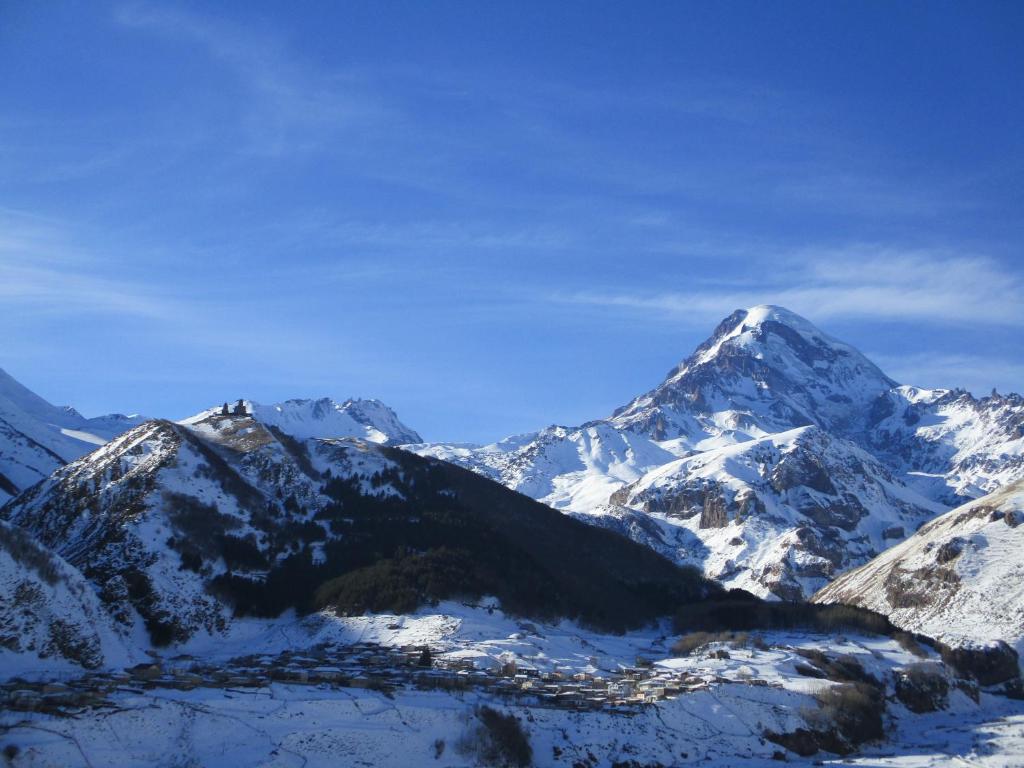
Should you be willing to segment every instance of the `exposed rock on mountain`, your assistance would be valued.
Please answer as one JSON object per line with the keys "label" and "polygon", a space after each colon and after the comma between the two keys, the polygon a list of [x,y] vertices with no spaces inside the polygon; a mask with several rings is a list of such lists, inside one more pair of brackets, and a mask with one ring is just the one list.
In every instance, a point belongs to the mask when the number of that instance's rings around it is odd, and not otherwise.
{"label": "exposed rock on mountain", "polygon": [[736,311],[721,323],[710,338],[672,372],[660,386],[617,411],[610,420],[616,427],[646,434],[656,441],[678,440],[689,449],[704,449],[712,444],[734,443],[812,423],[837,434],[851,434],[861,428],[866,410],[877,397],[897,385],[855,349],[821,332],[805,319],[780,307],[761,306]]}
{"label": "exposed rock on mountain", "polygon": [[[374,443],[392,445],[421,442],[420,436],[401,422],[395,412],[385,404],[375,399],[349,399],[340,404],[328,398],[314,399],[294,399],[271,405],[245,402],[246,411],[262,424],[278,428],[299,439],[343,437],[358,437]],[[193,421],[218,412],[218,409],[211,409],[188,421]]]}
{"label": "exposed rock on mountain", "polygon": [[1024,480],[1018,482],[939,516],[903,542],[886,551],[862,567],[843,575],[814,596],[815,602],[856,604],[884,614],[897,626],[932,636],[951,646],[1006,641],[1024,652]]}
{"label": "exposed rock on mountain", "polygon": [[697,565],[729,586],[795,600],[811,593],[842,571],[864,562],[943,509],[901,484],[879,461],[850,442],[832,437],[818,427],[805,427],[741,444],[707,451],[661,466],[612,495],[611,503],[645,513],[657,521],[665,554],[670,554],[672,542],[679,542],[673,559]]}
{"label": "exposed rock on mountain", "polygon": [[26,674],[56,667],[79,667],[89,669],[126,662],[128,656],[125,644],[88,583],[79,572],[62,559],[35,542],[27,532],[0,520],[0,675],[10,671]]}
{"label": "exposed rock on mountain", "polygon": [[[977,399],[962,391],[925,391],[898,385],[855,349],[823,333],[806,320],[780,307],[760,306],[734,312],[656,388],[616,411],[610,418],[574,428],[554,427],[485,446],[432,444],[408,446],[414,451],[455,462],[583,519],[624,532],[680,562],[699,564],[710,574],[765,595],[796,598],[914,531],[923,521],[954,504],[1024,476],[1024,399],[1016,395]],[[794,442],[794,430],[812,427]],[[774,445],[775,459],[763,457]]]}
{"label": "exposed rock on mountain", "polygon": [[135,428],[24,493],[4,509],[5,515],[78,567],[99,589],[102,600],[120,623],[129,628],[141,620],[157,644],[184,642],[199,633],[219,634],[237,613],[272,616],[292,607],[300,611],[328,605],[342,611],[411,610],[424,601],[458,595],[495,595],[507,610],[528,615],[575,617],[595,625],[624,628],[667,613],[681,600],[713,592],[717,588],[633,542],[580,523],[490,481],[453,466],[356,439],[301,440],[251,417],[213,414],[182,424],[154,420]]}

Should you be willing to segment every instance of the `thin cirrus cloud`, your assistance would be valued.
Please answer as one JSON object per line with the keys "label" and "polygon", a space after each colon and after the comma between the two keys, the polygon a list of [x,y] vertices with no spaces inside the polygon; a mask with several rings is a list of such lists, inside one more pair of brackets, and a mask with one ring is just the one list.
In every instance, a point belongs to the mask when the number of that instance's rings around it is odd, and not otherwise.
{"label": "thin cirrus cloud", "polygon": [[[165,350],[185,346],[191,354],[215,360],[226,354],[245,357],[270,354],[283,366],[301,361],[330,344],[335,350],[344,343],[307,329],[300,336],[278,325],[272,313],[260,314],[253,310],[261,297],[232,299],[191,290],[182,285],[170,286],[166,280],[131,278],[118,274],[133,257],[130,247],[113,252],[75,246],[73,228],[65,221],[0,208],[0,327],[12,327],[27,319],[56,319],[65,324],[71,318],[76,326],[95,328],[97,334],[112,334],[112,339],[131,329]],[[37,346],[38,339],[16,335],[8,340],[6,353],[13,356]]]}
{"label": "thin cirrus cloud", "polygon": [[962,195],[946,194],[935,189],[934,184],[925,189],[904,179],[895,179],[851,173],[837,166],[824,166],[816,172],[809,168],[804,174],[787,176],[774,187],[776,197],[795,206],[812,209],[823,208],[846,214],[875,216],[879,215],[911,217],[933,217],[948,211],[967,211],[979,207],[974,202]]}
{"label": "thin cirrus cloud", "polygon": [[185,308],[175,301],[162,297],[145,284],[102,274],[110,266],[109,259],[79,248],[66,235],[66,224],[56,219],[9,209],[0,209],[0,295],[5,309],[15,311],[19,315],[74,315],[84,313],[96,313],[168,321],[180,316]]}
{"label": "thin cirrus cloud", "polygon": [[529,226],[516,226],[488,221],[456,220],[434,220],[390,222],[383,219],[369,220],[348,218],[321,210],[303,212],[295,216],[270,223],[266,232],[286,241],[313,242],[327,246],[366,247],[401,250],[406,253],[444,251],[450,252],[507,250],[530,251],[564,248],[574,243],[572,232],[544,224]]}
{"label": "thin cirrus cloud", "polygon": [[1019,277],[1003,269],[997,261],[984,257],[938,255],[854,248],[783,260],[773,278],[756,287],[725,288],[703,287],[700,291],[655,293],[585,291],[550,295],[550,301],[660,314],[676,322],[687,318],[699,323],[721,315],[724,309],[767,303],[778,304],[817,320],[833,318],[878,319],[1024,327],[1024,284]]}
{"label": "thin cirrus cloud", "polygon": [[891,376],[899,381],[927,388],[963,388],[979,395],[988,394],[993,385],[1003,391],[1021,391],[1024,380],[1024,364],[994,356],[958,354],[913,353],[896,356],[884,353],[872,353],[868,356]]}
{"label": "thin cirrus cloud", "polygon": [[157,297],[149,296],[137,285],[115,280],[93,277],[83,274],[73,274],[64,268],[31,266],[9,262],[0,257],[0,298],[10,306],[17,305],[20,314],[29,312],[41,315],[65,315],[79,313],[102,313],[167,320],[181,314],[180,309],[173,303]]}
{"label": "thin cirrus cloud", "polygon": [[145,3],[136,3],[118,7],[114,17],[116,22],[125,27],[200,46],[209,56],[232,72],[248,95],[247,107],[241,118],[249,140],[246,149],[253,154],[278,155],[317,148],[334,132],[347,126],[377,123],[388,114],[382,104],[358,89],[352,73],[325,73],[301,65],[274,34],[262,34],[253,28],[177,9]]}

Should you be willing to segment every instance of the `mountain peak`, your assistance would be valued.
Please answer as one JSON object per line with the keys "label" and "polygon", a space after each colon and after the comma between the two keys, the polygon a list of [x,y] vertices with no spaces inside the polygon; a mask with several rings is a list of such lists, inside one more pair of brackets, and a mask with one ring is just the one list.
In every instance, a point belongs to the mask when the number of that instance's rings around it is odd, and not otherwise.
{"label": "mountain peak", "polygon": [[718,325],[712,335],[704,342],[670,374],[670,380],[698,366],[709,362],[723,354],[735,354],[744,350],[758,357],[764,357],[769,353],[773,337],[798,355],[805,363],[814,364],[809,358],[816,358],[820,369],[823,355],[814,353],[814,348],[829,350],[839,354],[824,357],[855,357],[868,366],[875,367],[854,348],[823,332],[807,319],[781,306],[764,304],[744,309],[737,309]]}
{"label": "mountain peak", "polygon": [[[617,423],[646,431],[653,426],[658,439],[730,434],[743,439],[811,424],[840,428],[852,427],[878,395],[897,385],[855,348],[828,335],[800,315],[780,306],[764,304],[734,311],[718,325],[712,335],[670,373],[660,386],[640,397],[613,415]],[[726,416],[704,424],[713,413]]]}
{"label": "mountain peak", "polygon": [[737,358],[753,359],[780,372],[796,375],[801,370],[815,378],[833,378],[833,383],[843,386],[849,384],[851,379],[868,378],[874,382],[884,382],[886,389],[897,385],[883,373],[861,353],[853,347],[823,332],[808,320],[784,307],[762,304],[746,309],[738,309],[720,323],[710,338],[703,343],[669,375],[667,383],[680,379],[705,365],[712,364],[719,373],[737,372]]}
{"label": "mountain peak", "polygon": [[75,426],[84,419],[73,409],[57,407],[53,405],[27,388],[4,370],[0,367],[0,406],[6,410],[16,409],[44,423],[62,426]]}
{"label": "mountain peak", "polygon": [[[340,404],[327,396],[315,399],[290,399],[276,404],[264,404],[243,400],[248,415],[265,426],[273,426],[299,439],[347,437],[357,437],[379,444],[394,445],[423,442],[420,435],[402,423],[393,409],[376,399],[349,399]],[[186,425],[192,425],[220,412],[219,405],[180,422]]]}
{"label": "mountain peak", "polygon": [[795,327],[802,325],[815,330],[813,324],[805,318],[786,308],[778,305],[764,304],[759,304],[744,310],[737,310],[737,312],[746,312],[745,320],[748,325],[757,325],[767,321],[780,322]]}

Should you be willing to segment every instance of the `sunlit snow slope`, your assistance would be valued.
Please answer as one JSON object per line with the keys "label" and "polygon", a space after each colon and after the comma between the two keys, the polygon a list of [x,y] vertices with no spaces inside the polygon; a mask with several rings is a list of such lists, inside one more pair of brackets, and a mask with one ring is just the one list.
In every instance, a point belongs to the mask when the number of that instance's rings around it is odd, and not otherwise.
{"label": "sunlit snow slope", "polygon": [[[680,562],[700,565],[707,573],[762,594],[790,598],[806,596],[841,571],[865,561],[939,512],[1024,476],[1024,398],[1014,394],[977,398],[961,390],[925,391],[897,384],[856,349],[822,332],[805,319],[781,307],[762,305],[734,312],[658,386],[605,418],[576,427],[555,426],[488,445],[424,444],[407,446],[412,450],[460,464],[580,518],[630,535]],[[799,466],[803,479],[782,471]]]}
{"label": "sunlit snow slope", "polygon": [[953,510],[928,523],[906,541],[884,552],[867,564],[841,577],[815,595],[816,602],[856,604],[888,615],[896,625],[954,644],[1005,640],[1024,652],[1024,481],[1018,481],[1005,488]]}
{"label": "sunlit snow slope", "polygon": [[60,466],[90,451],[117,435],[142,422],[142,417],[116,414],[87,419],[71,407],[55,407],[26,388],[0,368],[0,505],[27,487],[40,481]]}

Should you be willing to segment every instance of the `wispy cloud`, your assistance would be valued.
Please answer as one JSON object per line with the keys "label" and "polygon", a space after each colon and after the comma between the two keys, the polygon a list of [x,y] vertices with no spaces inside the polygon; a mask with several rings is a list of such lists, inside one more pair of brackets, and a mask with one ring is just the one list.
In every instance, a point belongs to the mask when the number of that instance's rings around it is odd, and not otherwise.
{"label": "wispy cloud", "polygon": [[898,355],[882,353],[869,353],[870,357],[895,379],[928,388],[964,388],[978,395],[987,395],[993,386],[1002,392],[1024,391],[1024,363],[1003,359],[997,355],[939,354],[929,352]]}
{"label": "wispy cloud", "polygon": [[120,281],[93,277],[83,274],[74,274],[65,269],[46,266],[27,266],[6,261],[0,253],[0,299],[38,314],[72,314],[78,312],[112,313],[131,316],[167,319],[177,314],[174,305],[163,299],[147,295],[134,285]]}
{"label": "wispy cloud", "polygon": [[934,217],[951,211],[966,211],[978,207],[971,199],[962,195],[947,194],[933,183],[926,189],[906,179],[896,179],[878,175],[873,176],[850,172],[834,164],[816,170],[809,168],[796,173],[780,173],[774,191],[775,196],[784,202],[810,209],[823,209],[847,215],[858,215],[918,218]]}
{"label": "wispy cloud", "polygon": [[293,329],[281,327],[271,314],[254,312],[254,306],[268,307],[272,299],[263,293],[251,294],[235,286],[237,295],[231,298],[215,293],[223,287],[215,283],[201,291],[187,281],[172,283],[155,275],[149,279],[133,279],[124,275],[129,264],[145,259],[142,248],[126,244],[114,251],[80,245],[83,236],[71,223],[22,211],[0,209],[0,328],[29,317],[54,318],[61,322],[88,323],[101,319],[94,327],[131,329],[167,345],[186,345],[193,354],[204,355],[251,353],[265,358],[282,357],[298,358],[328,345],[328,339],[309,330],[298,336]]}
{"label": "wispy cloud", "polygon": [[325,73],[313,67],[304,67],[277,35],[209,16],[149,3],[134,3],[118,8],[115,20],[126,27],[149,32],[199,46],[210,56],[231,71],[248,94],[248,108],[242,116],[250,141],[247,149],[255,154],[280,155],[318,147],[334,132],[342,128],[375,123],[387,115],[382,104],[360,89],[352,73]]}
{"label": "wispy cloud", "polygon": [[700,323],[734,308],[764,303],[779,304],[819,320],[831,318],[895,319],[981,325],[1024,326],[1024,284],[1019,276],[1010,273],[994,260],[980,256],[965,256],[864,246],[853,246],[839,250],[791,254],[758,264],[768,275],[761,283],[736,286],[702,286],[699,291],[661,292],[657,293],[588,291],[561,293],[550,296],[553,301],[632,311],[660,313],[676,321],[687,318]]}
{"label": "wispy cloud", "polygon": [[448,220],[410,220],[396,221],[355,219],[327,210],[309,210],[268,225],[268,233],[286,241],[297,243],[312,241],[324,246],[363,247],[411,253],[422,253],[501,250],[530,251],[563,248],[575,241],[569,231],[541,223],[530,226],[518,226],[504,222],[462,219]]}
{"label": "wispy cloud", "polygon": [[[114,17],[124,27],[196,47],[234,76],[244,98],[237,116],[245,136],[241,150],[274,158],[320,150],[347,158],[346,172],[409,188],[424,188],[476,204],[484,197],[545,209],[555,197],[592,207],[603,196],[659,195],[756,208],[765,202],[793,209],[863,217],[878,215],[919,219],[971,206],[963,194],[947,195],[933,185],[871,167],[866,147],[845,142],[832,127],[836,115],[796,91],[771,88],[761,82],[723,77],[680,78],[636,88],[595,88],[556,79],[541,81],[481,71],[354,65],[342,68],[304,57],[302,49],[281,30],[264,27],[251,15],[236,21],[209,11],[192,11],[145,2],[121,5]],[[621,133],[602,128],[608,121],[647,137],[651,120],[671,128],[672,140],[624,147]],[[501,157],[529,157],[531,161],[506,168],[499,191],[479,184],[479,172]],[[772,165],[765,158],[777,155],[782,147],[786,160]],[[529,184],[524,194],[516,180]],[[794,163],[792,155],[809,159]]]}
{"label": "wispy cloud", "polygon": [[63,236],[61,222],[21,211],[0,210],[0,297],[9,307],[17,306],[19,312],[46,315],[62,315],[86,312],[119,314],[125,316],[168,319],[180,315],[180,307],[140,284],[114,277],[100,276],[98,268],[102,262],[96,255],[80,249]]}

